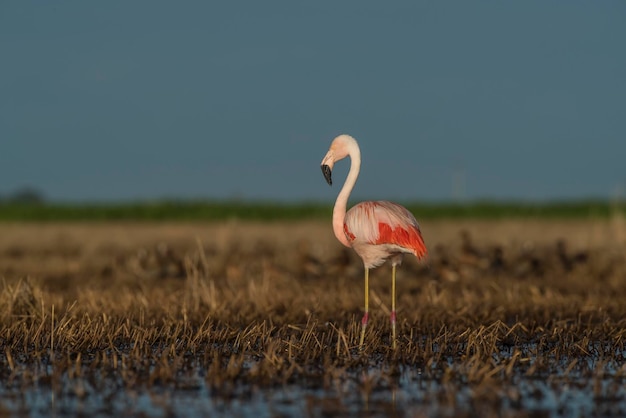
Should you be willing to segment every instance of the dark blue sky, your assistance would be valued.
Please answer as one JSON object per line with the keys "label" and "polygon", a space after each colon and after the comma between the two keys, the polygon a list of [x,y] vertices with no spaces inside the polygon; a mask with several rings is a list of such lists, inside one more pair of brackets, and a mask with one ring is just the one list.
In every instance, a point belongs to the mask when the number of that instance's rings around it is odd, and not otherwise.
{"label": "dark blue sky", "polygon": [[353,198],[427,200],[459,197],[539,199],[611,196],[626,180],[626,1],[498,1],[394,2],[356,1],[183,2],[157,1],[17,1],[0,3],[0,196],[23,186],[34,186],[55,200],[111,200],[174,197],[334,200],[348,162],[338,165],[332,190],[326,184],[318,166],[334,135],[350,133],[360,141],[364,166]]}

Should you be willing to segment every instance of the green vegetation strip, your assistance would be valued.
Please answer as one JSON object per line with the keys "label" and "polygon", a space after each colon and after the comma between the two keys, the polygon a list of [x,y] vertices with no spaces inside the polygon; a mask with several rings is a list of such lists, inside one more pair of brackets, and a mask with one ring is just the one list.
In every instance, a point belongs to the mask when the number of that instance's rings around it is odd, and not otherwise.
{"label": "green vegetation strip", "polygon": [[[0,221],[97,221],[120,220],[153,221],[216,221],[232,219],[267,221],[283,220],[326,219],[332,211],[332,204],[312,203],[299,203],[295,204],[264,202],[240,202],[182,201],[160,201],[156,202],[122,203],[114,204],[72,204],[40,203],[36,204],[0,203]],[[583,201],[551,202],[545,203],[495,202],[487,201],[464,203],[403,203],[419,219],[468,218],[481,219],[522,218],[605,218],[613,215],[626,213],[626,204],[597,200]]]}

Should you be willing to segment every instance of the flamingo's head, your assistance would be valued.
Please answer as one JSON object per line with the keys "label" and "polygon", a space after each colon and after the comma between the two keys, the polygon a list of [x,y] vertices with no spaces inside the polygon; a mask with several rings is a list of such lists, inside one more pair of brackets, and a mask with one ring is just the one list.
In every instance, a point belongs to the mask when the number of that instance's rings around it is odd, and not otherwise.
{"label": "flamingo's head", "polygon": [[321,163],[321,168],[324,176],[328,184],[332,186],[332,170],[334,163],[350,155],[351,150],[358,147],[356,140],[348,135],[344,134],[338,136],[333,140],[327,153]]}

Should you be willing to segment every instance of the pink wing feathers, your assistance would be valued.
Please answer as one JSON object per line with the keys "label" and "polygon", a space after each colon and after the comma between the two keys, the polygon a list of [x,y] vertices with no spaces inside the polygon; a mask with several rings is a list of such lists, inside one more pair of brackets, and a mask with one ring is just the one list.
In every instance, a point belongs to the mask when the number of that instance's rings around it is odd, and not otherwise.
{"label": "pink wing feathers", "polygon": [[405,208],[392,202],[384,201],[368,201],[357,204],[346,213],[344,224],[344,232],[350,242],[360,241],[375,245],[390,244],[399,246],[408,249],[419,258],[425,257],[427,251],[420,230],[419,225],[413,215]]}

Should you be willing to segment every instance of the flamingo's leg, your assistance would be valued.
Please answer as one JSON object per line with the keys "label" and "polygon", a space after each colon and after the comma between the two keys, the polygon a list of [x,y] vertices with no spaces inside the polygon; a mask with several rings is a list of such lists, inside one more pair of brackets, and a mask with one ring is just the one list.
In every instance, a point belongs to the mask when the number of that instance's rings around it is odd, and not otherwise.
{"label": "flamingo's leg", "polygon": [[369,317],[369,269],[365,267],[365,304],[364,315],[361,322],[362,327],[361,329],[361,333],[359,347],[362,349],[367,325]]}
{"label": "flamingo's leg", "polygon": [[392,291],[391,289],[392,297],[392,307],[390,316],[390,320],[392,329],[392,347],[395,351],[396,347],[396,266],[394,263],[392,266]]}

